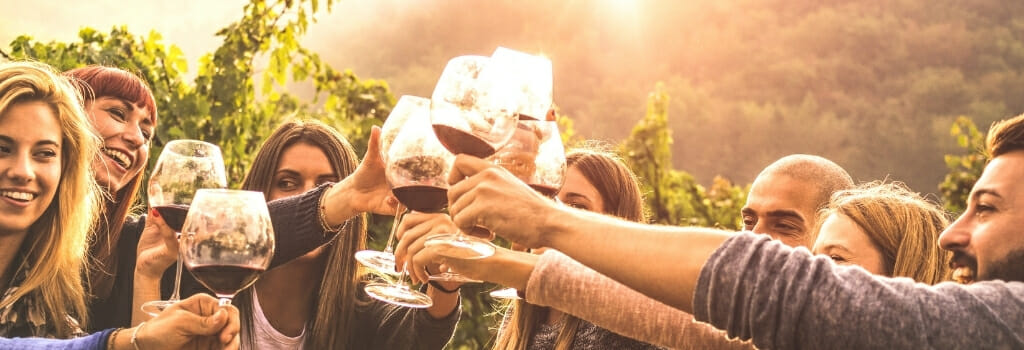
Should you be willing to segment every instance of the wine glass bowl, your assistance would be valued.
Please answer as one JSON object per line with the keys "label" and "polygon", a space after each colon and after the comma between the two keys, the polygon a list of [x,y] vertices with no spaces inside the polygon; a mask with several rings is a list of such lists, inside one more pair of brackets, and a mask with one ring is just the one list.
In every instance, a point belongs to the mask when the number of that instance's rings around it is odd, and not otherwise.
{"label": "wine glass bowl", "polygon": [[[150,207],[157,210],[166,223],[179,237],[190,205],[196,192],[203,188],[223,188],[227,186],[226,174],[220,148],[215,145],[200,140],[171,140],[164,147],[150,176],[147,189],[147,196]],[[179,300],[179,292],[181,271],[182,270],[180,249],[177,261],[174,289],[169,299],[146,302],[142,306],[142,310],[154,317],[166,308]]]}
{"label": "wine glass bowl", "polygon": [[505,96],[501,96],[505,89],[499,89],[496,79],[501,75],[487,70],[490,58],[483,56],[458,56],[448,62],[432,94],[430,116],[434,131],[442,144],[454,154],[467,154],[482,158],[486,158],[492,154],[511,137],[515,124],[516,117],[513,103]]}
{"label": "wine glass bowl", "polygon": [[272,225],[263,192],[216,189],[200,189],[196,194],[183,227],[182,254],[185,265],[195,278],[219,297],[222,305],[228,304],[235,294],[253,284],[270,263],[273,256],[275,243]]}
{"label": "wine glass bowl", "polygon": [[515,112],[520,120],[545,120],[551,106],[553,97],[553,84],[552,63],[548,58],[537,55],[533,55],[499,46],[492,55],[489,64],[492,69],[488,72],[499,76],[490,79],[500,81],[499,88],[509,90],[502,95],[515,106]]}

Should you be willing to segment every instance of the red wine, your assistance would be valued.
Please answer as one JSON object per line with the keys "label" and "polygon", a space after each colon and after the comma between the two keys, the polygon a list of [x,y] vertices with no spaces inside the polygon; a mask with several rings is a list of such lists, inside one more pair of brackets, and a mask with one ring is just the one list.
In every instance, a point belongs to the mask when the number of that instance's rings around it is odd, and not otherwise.
{"label": "red wine", "polygon": [[189,207],[188,205],[173,204],[171,205],[162,205],[153,207],[159,212],[162,219],[166,222],[169,227],[177,232],[181,232]]}
{"label": "red wine", "polygon": [[536,121],[540,119],[525,114],[519,113],[517,113],[519,121],[520,120],[523,120]]}
{"label": "red wine", "polygon": [[450,151],[454,154],[466,154],[481,158],[485,158],[494,154],[496,149],[478,137],[466,132],[446,125],[434,124],[433,127],[436,135],[440,142]]}
{"label": "red wine", "polygon": [[541,194],[549,198],[555,198],[558,192],[558,189],[549,186],[536,184],[530,184],[529,186]]}
{"label": "red wine", "polygon": [[412,210],[423,212],[441,212],[448,204],[447,189],[432,186],[416,185],[392,188],[392,190],[396,198],[404,205]]}
{"label": "red wine", "polygon": [[189,265],[188,269],[193,276],[205,286],[219,296],[232,296],[255,282],[264,269],[251,266],[227,265],[205,265],[193,266]]}

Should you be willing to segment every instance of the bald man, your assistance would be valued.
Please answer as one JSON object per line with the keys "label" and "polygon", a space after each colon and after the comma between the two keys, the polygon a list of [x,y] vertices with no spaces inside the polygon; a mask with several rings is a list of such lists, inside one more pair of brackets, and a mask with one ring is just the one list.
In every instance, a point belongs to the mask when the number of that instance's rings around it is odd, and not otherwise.
{"label": "bald man", "polygon": [[812,232],[816,224],[816,212],[827,204],[832,194],[837,191],[853,188],[854,183],[850,175],[840,166],[826,158],[810,155],[797,154],[784,157],[771,164],[762,171],[754,181],[742,212],[744,229],[752,232],[766,234],[792,247],[805,247],[809,249],[813,239]]}

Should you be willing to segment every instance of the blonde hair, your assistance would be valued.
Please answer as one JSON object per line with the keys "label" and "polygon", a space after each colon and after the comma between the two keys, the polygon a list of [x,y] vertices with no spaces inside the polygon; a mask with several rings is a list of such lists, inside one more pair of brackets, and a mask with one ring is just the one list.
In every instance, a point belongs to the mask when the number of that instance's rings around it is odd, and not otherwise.
{"label": "blonde hair", "polygon": [[947,215],[939,206],[926,200],[918,194],[911,191],[901,183],[870,182],[862,185],[855,189],[837,192],[826,207],[819,212],[815,234],[820,231],[822,223],[827,216],[836,213],[848,217],[862,229],[882,254],[884,267],[888,276],[897,277],[909,277],[919,282],[933,284],[950,279],[951,271],[946,263],[950,259],[951,252],[941,249],[938,244],[939,235],[949,223]]}
{"label": "blonde hair", "polygon": [[74,325],[66,321],[68,316],[77,318],[83,327],[88,323],[82,277],[89,234],[99,206],[99,191],[90,170],[91,161],[98,151],[99,140],[92,132],[77,90],[48,65],[32,62],[0,63],[0,116],[13,106],[25,102],[43,102],[50,106],[55,113],[61,128],[62,143],[61,162],[61,174],[54,200],[39,218],[32,224],[19,252],[24,257],[12,271],[25,275],[15,294],[0,306],[4,307],[22,298],[33,298],[44,311],[48,324],[53,324],[58,337],[66,338],[72,335]]}

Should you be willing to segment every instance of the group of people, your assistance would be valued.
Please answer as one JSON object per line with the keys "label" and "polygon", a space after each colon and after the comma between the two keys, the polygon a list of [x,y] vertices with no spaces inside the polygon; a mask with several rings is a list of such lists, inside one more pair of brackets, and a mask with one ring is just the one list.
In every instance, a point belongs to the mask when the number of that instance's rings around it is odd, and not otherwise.
{"label": "group of people", "polygon": [[[0,349],[57,346],[86,349],[169,349],[187,347],[274,349],[442,349],[451,339],[461,312],[458,282],[428,283],[430,274],[445,270],[516,288],[522,298],[509,303],[494,341],[495,349],[555,349],[948,348],[1024,348],[1024,235],[1016,230],[1024,221],[1024,115],[995,124],[988,134],[990,161],[971,193],[966,212],[952,224],[939,207],[899,183],[873,182],[857,185],[841,166],[818,156],[789,155],[768,166],[755,178],[742,213],[745,232],[645,224],[642,193],[634,173],[612,153],[592,146],[568,151],[565,181],[554,200],[539,194],[494,162],[460,154],[451,173],[448,213],[409,213],[397,228],[396,260],[434,301],[427,309],[400,308],[368,297],[361,286],[373,279],[352,257],[367,244],[367,213],[395,214],[397,204],[385,179],[379,128],[373,128],[366,154],[360,161],[349,142],[335,130],[317,121],[286,121],[261,146],[240,188],[265,193],[277,238],[272,266],[230,306],[221,307],[193,277],[183,276],[180,289],[187,298],[153,317],[141,311],[141,304],[170,295],[178,241],[155,209],[142,216],[134,210],[158,121],[155,100],[145,82],[128,71],[95,65],[60,73],[39,62],[0,62],[0,264]],[[433,235],[483,228],[508,240],[518,249],[497,248],[495,255],[481,259],[452,258],[424,243]]]}

